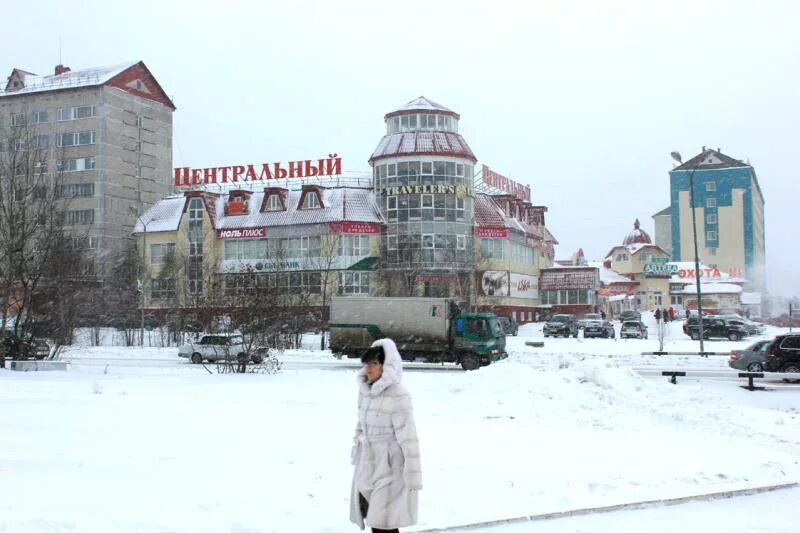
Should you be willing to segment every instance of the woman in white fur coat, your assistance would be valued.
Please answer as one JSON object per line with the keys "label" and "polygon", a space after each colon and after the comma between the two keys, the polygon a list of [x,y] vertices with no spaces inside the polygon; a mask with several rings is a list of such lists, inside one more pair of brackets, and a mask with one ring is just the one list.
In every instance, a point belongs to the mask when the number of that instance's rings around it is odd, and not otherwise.
{"label": "woman in white fur coat", "polygon": [[358,376],[359,385],[358,420],[351,460],[355,467],[351,495],[350,520],[363,529],[367,524],[374,533],[388,531],[416,524],[418,513],[418,492],[422,487],[420,454],[410,395],[401,383],[402,371],[401,357],[394,342],[388,338],[373,342],[371,349],[362,358],[363,367]]}

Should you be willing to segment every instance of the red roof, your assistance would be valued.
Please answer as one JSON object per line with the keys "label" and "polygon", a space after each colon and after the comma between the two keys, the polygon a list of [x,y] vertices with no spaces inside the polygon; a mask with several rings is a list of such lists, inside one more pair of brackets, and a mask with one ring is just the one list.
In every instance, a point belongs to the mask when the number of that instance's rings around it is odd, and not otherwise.
{"label": "red roof", "polygon": [[412,131],[408,132],[391,134],[384,136],[370,158],[370,164],[379,159],[399,156],[416,155],[440,155],[466,158],[475,163],[477,159],[461,135],[450,132],[424,131]]}

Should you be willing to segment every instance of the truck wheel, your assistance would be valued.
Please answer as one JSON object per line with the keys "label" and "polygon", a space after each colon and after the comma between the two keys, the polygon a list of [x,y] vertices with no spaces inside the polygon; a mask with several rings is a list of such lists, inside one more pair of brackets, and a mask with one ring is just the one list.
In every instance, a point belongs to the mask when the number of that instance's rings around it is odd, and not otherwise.
{"label": "truck wheel", "polygon": [[202,363],[202,355],[196,352],[191,355],[191,362],[194,364],[198,364]]}
{"label": "truck wheel", "polygon": [[691,339],[694,340],[699,340],[700,337],[698,332],[692,332],[691,335]]}
{"label": "truck wheel", "polygon": [[461,364],[462,368],[466,371],[475,370],[481,367],[479,356],[471,355],[466,355],[461,358]]}

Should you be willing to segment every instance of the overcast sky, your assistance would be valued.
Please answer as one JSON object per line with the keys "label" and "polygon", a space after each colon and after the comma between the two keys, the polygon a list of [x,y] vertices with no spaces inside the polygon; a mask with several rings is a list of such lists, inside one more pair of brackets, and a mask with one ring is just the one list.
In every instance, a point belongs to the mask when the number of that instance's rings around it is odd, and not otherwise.
{"label": "overcast sky", "polygon": [[142,59],[175,102],[174,166],[204,166],[314,159],[338,152],[346,170],[369,171],[368,159],[385,130],[383,114],[418,96],[425,96],[461,114],[460,131],[480,161],[500,173],[531,186],[533,204],[548,206],[547,224],[560,243],[556,257],[566,258],[581,246],[589,259],[600,259],[629,232],[636,217],[652,236],[654,213],[669,205],[670,151],[679,150],[686,161],[705,145],[738,159],[751,160],[765,196],[768,284],[772,293],[800,294],[797,175],[800,117],[800,1],[739,1],[475,2],[374,2],[111,2],[107,1],[5,2],[1,70],[6,77],[15,66],[40,74],[51,73],[59,58],[74,70]]}

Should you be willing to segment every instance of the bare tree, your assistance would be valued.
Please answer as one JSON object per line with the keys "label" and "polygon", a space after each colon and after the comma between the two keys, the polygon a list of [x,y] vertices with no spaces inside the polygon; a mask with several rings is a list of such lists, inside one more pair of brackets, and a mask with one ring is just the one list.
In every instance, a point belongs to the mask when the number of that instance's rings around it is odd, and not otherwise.
{"label": "bare tree", "polygon": [[58,348],[70,342],[77,315],[75,311],[88,288],[95,285],[92,259],[82,250],[88,230],[79,231],[76,223],[92,223],[87,219],[79,218],[69,211],[69,189],[64,186],[63,149],[58,153],[50,145],[50,138],[28,123],[29,113],[25,110],[14,115],[9,129],[0,130],[0,289],[3,293],[1,317],[4,330],[8,330],[0,359],[0,366],[4,366],[6,351],[13,354],[20,352],[20,343],[35,333],[48,335]]}

